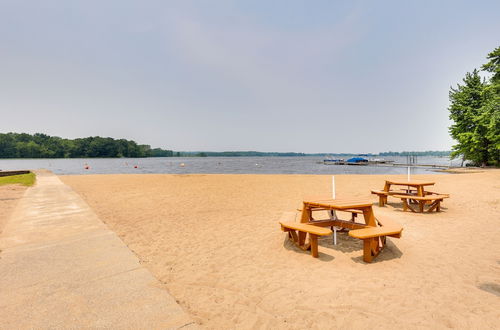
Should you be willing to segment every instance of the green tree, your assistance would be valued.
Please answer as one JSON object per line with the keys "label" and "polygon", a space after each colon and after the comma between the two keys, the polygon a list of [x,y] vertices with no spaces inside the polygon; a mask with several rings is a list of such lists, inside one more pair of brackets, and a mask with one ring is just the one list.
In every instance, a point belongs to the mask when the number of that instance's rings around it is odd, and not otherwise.
{"label": "green tree", "polygon": [[493,74],[491,78],[491,82],[492,86],[495,91],[496,96],[500,96],[500,47],[497,47],[494,51],[490,53],[487,57],[490,61],[482,66],[482,69]]}
{"label": "green tree", "polygon": [[453,147],[452,158],[461,155],[466,159],[471,160],[475,163],[485,166],[490,158],[491,142],[488,136],[488,129],[487,116],[484,110],[491,98],[491,92],[487,87],[487,83],[480,76],[476,69],[471,73],[467,73],[463,81],[463,85],[457,84],[457,88],[452,87],[449,96],[451,104],[449,108],[450,114],[450,119],[454,122],[450,127],[451,136],[459,143]]}
{"label": "green tree", "polygon": [[491,97],[484,109],[484,117],[481,119],[488,128],[487,138],[491,141],[490,153],[491,161],[497,165],[500,165],[500,47],[498,47],[487,56],[489,62],[483,65],[482,69],[493,74],[490,79],[490,85],[486,88],[489,90]]}
{"label": "green tree", "polygon": [[0,133],[0,158],[61,158],[90,157],[150,157],[155,155],[161,157],[172,157],[174,153],[170,150],[164,150],[160,148],[153,149],[148,145],[138,145],[136,142],[123,139],[117,140],[112,138],[94,137],[80,138],[71,140],[39,133],[32,135],[24,133]]}
{"label": "green tree", "polygon": [[16,141],[12,134],[8,133],[9,134],[0,134],[0,158],[12,158],[16,157],[17,153],[16,146]]}

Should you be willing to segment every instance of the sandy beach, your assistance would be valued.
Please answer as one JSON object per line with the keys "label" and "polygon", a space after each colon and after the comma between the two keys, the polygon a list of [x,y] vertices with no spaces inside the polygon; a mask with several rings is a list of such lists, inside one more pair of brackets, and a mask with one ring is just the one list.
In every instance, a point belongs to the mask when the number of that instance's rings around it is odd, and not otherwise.
{"label": "sandy beach", "polygon": [[[497,328],[500,315],[500,170],[490,170],[478,173],[445,175],[414,175],[414,179],[431,180],[437,183],[431,190],[452,195],[444,202],[441,213],[421,214],[402,212],[401,202],[389,197],[389,205],[381,208],[374,204],[375,215],[389,217],[404,226],[402,239],[391,238],[387,247],[370,265],[362,262],[362,241],[339,233],[339,245],[333,246],[331,236],[320,239],[319,258],[315,259],[289,242],[277,223],[282,212],[297,210],[305,196],[331,195],[331,176],[311,175],[105,175],[61,176],[62,180],[78,192],[101,218],[126,244],[181,305],[202,327],[210,329],[231,329],[284,328],[288,329],[363,328]],[[406,180],[406,176],[370,175],[336,175],[337,197],[365,197],[378,201],[369,190],[382,188],[386,178]]]}

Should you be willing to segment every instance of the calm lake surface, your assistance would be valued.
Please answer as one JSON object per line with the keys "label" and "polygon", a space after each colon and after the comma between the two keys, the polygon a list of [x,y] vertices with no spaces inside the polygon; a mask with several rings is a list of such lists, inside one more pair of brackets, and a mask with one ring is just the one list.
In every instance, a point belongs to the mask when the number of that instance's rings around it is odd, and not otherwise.
{"label": "calm lake surface", "polygon": [[[125,174],[150,173],[191,174],[201,173],[206,174],[407,174],[407,168],[383,165],[354,166],[350,165],[326,165],[322,163],[324,157],[187,157],[170,157],[168,158],[93,158],[85,159],[81,158],[75,159],[0,159],[0,170],[33,169],[47,169],[59,175],[72,174],[116,174],[121,173]],[[451,160],[446,157],[418,157],[417,164],[422,164],[448,166],[460,166],[460,160]],[[412,174],[439,173],[432,169],[414,167],[410,170]],[[406,163],[406,157],[385,157],[386,160],[393,160],[397,163]],[[90,169],[84,169],[87,164]]]}

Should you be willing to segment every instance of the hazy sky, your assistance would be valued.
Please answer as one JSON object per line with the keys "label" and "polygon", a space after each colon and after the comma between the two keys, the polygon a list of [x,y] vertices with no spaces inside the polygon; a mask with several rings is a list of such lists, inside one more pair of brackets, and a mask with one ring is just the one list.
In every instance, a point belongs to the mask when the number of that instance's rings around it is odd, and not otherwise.
{"label": "hazy sky", "polygon": [[131,139],[152,146],[184,151],[203,150],[207,151],[238,150],[315,152],[367,152],[414,150],[448,150],[453,143],[448,134],[448,92],[466,73],[486,62],[486,55],[500,45],[500,1],[256,1],[124,1],[49,1],[0,0],[0,132],[39,132],[71,138],[97,135]]}

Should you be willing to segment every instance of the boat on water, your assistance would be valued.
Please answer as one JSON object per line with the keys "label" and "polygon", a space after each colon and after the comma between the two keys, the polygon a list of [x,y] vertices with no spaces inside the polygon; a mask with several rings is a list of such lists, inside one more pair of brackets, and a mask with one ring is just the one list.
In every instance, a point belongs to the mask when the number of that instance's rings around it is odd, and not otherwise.
{"label": "boat on water", "polygon": [[350,158],[346,160],[342,158],[334,158],[330,156],[323,160],[323,164],[328,165],[366,165],[383,164],[392,163],[395,161],[391,160],[386,160],[381,158],[369,159],[362,157],[359,156]]}
{"label": "boat on water", "polygon": [[361,157],[355,157],[348,159],[346,162],[347,165],[368,165],[368,159]]}
{"label": "boat on water", "polygon": [[328,165],[367,165],[369,161],[365,158],[359,157],[354,157],[346,160],[341,158],[335,159],[337,158],[326,158],[323,160],[323,164]]}

